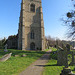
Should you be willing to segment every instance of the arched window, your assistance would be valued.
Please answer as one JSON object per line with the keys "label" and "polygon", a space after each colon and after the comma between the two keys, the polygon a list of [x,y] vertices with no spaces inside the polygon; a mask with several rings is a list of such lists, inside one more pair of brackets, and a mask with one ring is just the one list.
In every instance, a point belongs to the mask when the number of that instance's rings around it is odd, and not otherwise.
{"label": "arched window", "polygon": [[34,36],[34,31],[31,31],[31,36],[30,34],[31,39],[32,39],[36,38]]}
{"label": "arched window", "polygon": [[31,4],[30,6],[30,10],[31,12],[35,12],[35,4]]}

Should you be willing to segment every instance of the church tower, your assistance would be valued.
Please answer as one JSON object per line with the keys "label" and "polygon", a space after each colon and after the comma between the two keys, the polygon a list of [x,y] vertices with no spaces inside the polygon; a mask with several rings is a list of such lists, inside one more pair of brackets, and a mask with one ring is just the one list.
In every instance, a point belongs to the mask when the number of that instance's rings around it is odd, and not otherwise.
{"label": "church tower", "polygon": [[22,0],[21,6],[21,10],[20,15],[19,22],[18,37],[18,49],[23,50],[44,50],[45,48],[45,40],[44,29],[44,25],[43,16],[42,7],[41,0]]}

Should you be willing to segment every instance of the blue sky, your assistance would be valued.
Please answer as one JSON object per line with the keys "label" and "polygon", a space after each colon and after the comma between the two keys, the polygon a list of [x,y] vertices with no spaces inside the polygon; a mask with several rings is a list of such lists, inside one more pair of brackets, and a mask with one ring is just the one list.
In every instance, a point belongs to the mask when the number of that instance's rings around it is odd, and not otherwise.
{"label": "blue sky", "polygon": [[[66,15],[67,12],[71,10],[72,6],[71,0],[42,0],[43,13],[44,23],[45,31],[45,35],[47,36],[49,35],[53,37],[57,37],[61,39],[65,39],[65,33],[67,32],[67,28],[66,27],[62,25],[62,21],[59,19]],[[14,35],[18,33],[18,26],[20,13],[21,7],[21,0],[1,0],[0,3],[0,38],[7,37],[10,35]]]}

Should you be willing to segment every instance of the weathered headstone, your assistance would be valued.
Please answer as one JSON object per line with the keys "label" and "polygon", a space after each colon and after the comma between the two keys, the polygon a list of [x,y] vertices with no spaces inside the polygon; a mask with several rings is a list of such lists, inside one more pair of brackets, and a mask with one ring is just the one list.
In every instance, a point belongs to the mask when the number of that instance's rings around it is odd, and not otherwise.
{"label": "weathered headstone", "polygon": [[8,60],[11,56],[12,53],[11,53],[4,55],[0,60],[0,61],[4,61]]}
{"label": "weathered headstone", "polygon": [[[58,47],[60,48],[59,49],[57,53],[58,55],[57,60],[58,58],[57,63],[59,65],[64,65],[67,69],[68,65],[68,57],[67,57],[70,52],[70,45],[68,43],[65,47],[64,45],[63,48]],[[62,62],[62,60],[63,60],[63,61]]]}
{"label": "weathered headstone", "polygon": [[68,43],[66,46],[67,51],[70,51],[70,45]]}
{"label": "weathered headstone", "polygon": [[57,65],[61,65],[59,66],[64,65],[65,67],[65,63],[66,59],[64,53],[65,55],[65,51],[63,50],[59,50],[57,53],[58,57],[57,55]]}
{"label": "weathered headstone", "polygon": [[70,45],[67,44],[65,50],[64,49],[65,54],[64,52],[65,61],[65,65],[63,66],[65,66],[60,74],[61,75],[75,75],[75,74],[73,74],[71,70],[68,66],[68,60],[67,56],[70,50]]}
{"label": "weathered headstone", "polygon": [[63,65],[67,67],[68,65],[68,61],[66,60],[68,60],[67,56],[68,52],[65,50],[63,49],[65,48],[60,48],[59,46],[59,49],[57,53],[58,57],[57,55],[57,64],[59,65]]}
{"label": "weathered headstone", "polygon": [[71,61],[70,65],[75,65],[75,57],[74,59],[75,53],[73,52],[71,52],[72,56],[72,63]]}
{"label": "weathered headstone", "polygon": [[22,55],[20,56],[23,57],[28,56],[24,54]]}
{"label": "weathered headstone", "polygon": [[7,47],[8,45],[6,43],[5,47],[4,52],[8,52]]}
{"label": "weathered headstone", "polygon": [[15,55],[15,57],[19,57],[19,55]]}

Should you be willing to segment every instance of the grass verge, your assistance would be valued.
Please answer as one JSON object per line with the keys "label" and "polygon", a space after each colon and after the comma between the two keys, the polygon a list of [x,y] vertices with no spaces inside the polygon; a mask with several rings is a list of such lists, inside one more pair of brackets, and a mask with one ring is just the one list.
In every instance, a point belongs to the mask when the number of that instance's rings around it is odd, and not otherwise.
{"label": "grass verge", "polygon": [[[57,63],[57,53],[54,54],[54,52],[57,50],[55,48],[51,48],[53,52],[50,54],[50,58],[49,62],[45,65],[44,70],[42,75],[60,75],[61,71],[61,69],[62,71],[64,66],[58,66]],[[73,72],[74,73],[75,73],[74,68],[75,66],[69,66]],[[67,56],[70,57],[70,56],[71,55]],[[69,63],[71,60],[70,58],[70,60]],[[55,49],[55,50],[54,51],[54,49]],[[63,60],[62,59],[62,61],[63,61]]]}
{"label": "grass verge", "polygon": [[[10,50],[7,51],[9,52],[5,52],[2,50],[0,50],[0,58],[4,55],[8,53],[12,52],[12,54],[11,58],[4,62],[0,62],[0,75],[17,75],[28,67],[31,63],[35,61],[45,53],[43,50],[43,52],[41,51],[26,51],[18,50],[14,50],[10,49]],[[22,57],[20,56],[24,54],[28,55],[26,57]],[[20,55],[17,57],[15,57],[15,55]]]}
{"label": "grass verge", "polygon": [[52,47],[49,48],[53,51],[57,51],[57,49]]}
{"label": "grass verge", "polygon": [[45,69],[43,73],[43,75],[60,75],[60,73],[63,68],[62,66],[57,66],[57,60],[52,59],[46,64]]}

